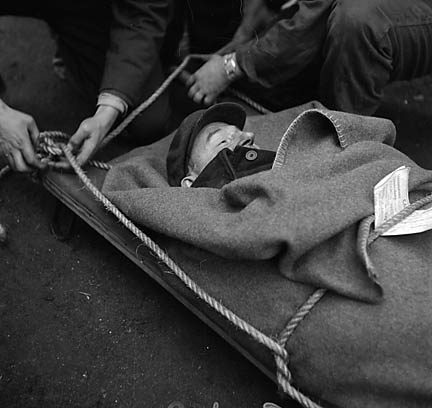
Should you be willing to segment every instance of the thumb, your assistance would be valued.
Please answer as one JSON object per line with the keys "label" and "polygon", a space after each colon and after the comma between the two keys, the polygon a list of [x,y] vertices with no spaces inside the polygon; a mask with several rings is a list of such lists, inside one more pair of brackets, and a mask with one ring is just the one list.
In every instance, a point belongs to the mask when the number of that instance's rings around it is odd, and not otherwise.
{"label": "thumb", "polygon": [[196,54],[196,56],[199,60],[200,59],[204,61],[207,61],[211,59],[214,54],[210,54],[212,53],[208,54]]}
{"label": "thumb", "polygon": [[28,130],[32,143],[34,147],[37,146],[39,136],[39,132],[40,133],[36,123],[32,118],[28,125]]}
{"label": "thumb", "polygon": [[77,130],[71,137],[68,143],[68,145],[71,149],[74,153],[75,152],[80,149],[80,148],[85,140],[90,136],[90,131],[86,125],[85,123],[82,123]]}
{"label": "thumb", "polygon": [[97,150],[98,142],[97,143],[98,138],[97,135],[91,135],[93,136],[89,138],[84,141],[82,145],[81,149],[78,155],[77,156],[77,161],[80,166],[84,165],[90,158],[95,152]]}

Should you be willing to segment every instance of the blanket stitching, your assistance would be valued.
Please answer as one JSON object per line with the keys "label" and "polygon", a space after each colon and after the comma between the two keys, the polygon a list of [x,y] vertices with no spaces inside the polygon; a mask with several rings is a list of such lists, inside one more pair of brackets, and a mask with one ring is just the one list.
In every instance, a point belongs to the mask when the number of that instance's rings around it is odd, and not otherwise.
{"label": "blanket stitching", "polygon": [[298,115],[295,119],[288,127],[282,137],[276,152],[276,156],[272,168],[273,169],[280,167],[285,163],[285,157],[288,146],[289,139],[291,135],[296,129],[299,123],[304,117],[312,112],[319,112],[319,109],[311,109],[301,113],[299,116]]}
{"label": "blanket stitching", "polygon": [[324,116],[328,118],[333,125],[336,131],[340,144],[343,149],[345,149],[348,145],[344,131],[344,129],[339,129],[343,127],[343,124],[340,118],[335,118],[334,115],[330,114],[330,113],[323,110],[319,110],[319,112],[323,114]]}
{"label": "blanket stitching", "polygon": [[345,132],[345,128],[343,127],[343,123],[341,119],[337,118],[333,115],[328,112],[321,109],[313,108],[315,109],[310,109],[303,112],[295,118],[295,119],[288,127],[282,137],[278,147],[276,153],[275,159],[273,163],[272,170],[281,167],[285,163],[286,153],[288,148],[288,144],[291,136],[295,131],[302,120],[307,116],[313,113],[318,113],[322,115],[328,119],[332,124],[336,132],[340,144],[343,150],[348,146],[347,138]]}

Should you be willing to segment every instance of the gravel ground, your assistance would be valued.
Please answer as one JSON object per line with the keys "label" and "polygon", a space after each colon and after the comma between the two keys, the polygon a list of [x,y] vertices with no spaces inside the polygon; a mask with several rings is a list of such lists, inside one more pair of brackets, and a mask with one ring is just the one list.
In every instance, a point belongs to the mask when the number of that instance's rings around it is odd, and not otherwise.
{"label": "gravel ground", "polygon": [[[11,174],[0,181],[0,221],[9,229],[9,243],[0,250],[0,407],[9,408],[45,407],[168,407],[172,401],[181,401],[186,408],[211,408],[216,400],[221,408],[258,408],[270,400],[286,408],[297,406],[292,402],[281,399],[274,384],[110,245],[84,224],[79,222],[72,238],[66,242],[59,242],[49,231],[55,201],[42,187],[25,176]],[[0,70],[8,87],[7,100],[12,106],[33,114],[41,130],[54,129],[72,132],[78,123],[92,111],[70,88],[52,73],[51,62],[54,46],[46,26],[32,19],[0,18]],[[430,131],[432,119],[432,79],[426,79],[408,84],[398,84],[390,89],[379,113],[394,120],[399,130],[398,146],[426,167],[432,168]]]}

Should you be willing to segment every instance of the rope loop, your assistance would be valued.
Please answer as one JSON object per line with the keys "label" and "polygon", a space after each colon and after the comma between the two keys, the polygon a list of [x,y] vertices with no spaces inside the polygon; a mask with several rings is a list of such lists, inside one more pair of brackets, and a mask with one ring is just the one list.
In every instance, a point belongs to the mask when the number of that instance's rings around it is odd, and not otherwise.
{"label": "rope loop", "polygon": [[49,159],[58,158],[63,156],[62,146],[69,140],[70,136],[63,132],[55,131],[46,131],[39,134],[37,150],[40,155]]}

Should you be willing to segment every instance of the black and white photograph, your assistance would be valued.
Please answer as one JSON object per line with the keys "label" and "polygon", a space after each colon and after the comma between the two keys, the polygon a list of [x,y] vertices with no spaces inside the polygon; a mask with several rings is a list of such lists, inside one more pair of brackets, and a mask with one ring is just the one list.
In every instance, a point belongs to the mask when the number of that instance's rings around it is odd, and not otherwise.
{"label": "black and white photograph", "polygon": [[432,408],[432,0],[0,0],[0,408]]}

